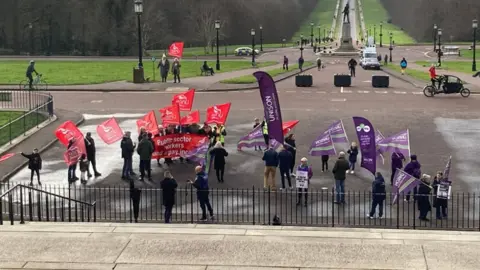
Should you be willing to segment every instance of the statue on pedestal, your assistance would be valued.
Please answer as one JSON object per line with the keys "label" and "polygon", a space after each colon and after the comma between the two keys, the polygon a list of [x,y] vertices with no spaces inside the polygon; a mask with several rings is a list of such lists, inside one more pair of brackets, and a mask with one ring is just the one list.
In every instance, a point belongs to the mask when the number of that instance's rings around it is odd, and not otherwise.
{"label": "statue on pedestal", "polygon": [[[349,16],[349,9],[350,11],[349,3],[347,3],[342,13],[344,14],[343,20],[344,24],[345,22],[350,23]],[[346,19],[347,21],[344,20]]]}

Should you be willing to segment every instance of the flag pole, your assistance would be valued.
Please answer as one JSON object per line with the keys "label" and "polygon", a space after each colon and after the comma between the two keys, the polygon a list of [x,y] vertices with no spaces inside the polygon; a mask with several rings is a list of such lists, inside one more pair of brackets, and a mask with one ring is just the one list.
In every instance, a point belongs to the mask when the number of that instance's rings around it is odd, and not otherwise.
{"label": "flag pole", "polygon": [[343,123],[343,120],[340,119],[343,130],[348,143],[349,144],[350,144],[347,133],[346,134],[346,130]]}
{"label": "flag pole", "polygon": [[335,145],[332,138],[330,129],[328,130],[329,134],[329,137],[332,145],[334,149],[335,155],[337,155],[337,151],[336,150]]}
{"label": "flag pole", "polygon": [[407,129],[407,133],[408,147],[408,155],[411,156],[410,141],[409,129]]}

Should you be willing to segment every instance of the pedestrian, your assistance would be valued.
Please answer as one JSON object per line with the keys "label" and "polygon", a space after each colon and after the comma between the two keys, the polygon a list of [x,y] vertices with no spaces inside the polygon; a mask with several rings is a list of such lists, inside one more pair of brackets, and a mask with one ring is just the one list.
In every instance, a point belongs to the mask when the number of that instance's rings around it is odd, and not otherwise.
{"label": "pedestrian", "polygon": [[145,171],[147,174],[148,180],[152,182],[151,173],[151,158],[154,151],[153,145],[147,134],[144,134],[142,139],[139,144],[137,150],[137,152],[140,158],[140,181],[144,181],[145,175]]}
{"label": "pedestrian", "polygon": [[440,170],[434,178],[433,185],[432,183],[434,197],[433,198],[433,205],[436,209],[436,218],[440,220],[442,219],[446,219],[447,217],[448,197],[446,198],[442,196],[439,196],[438,191],[439,186],[444,185],[450,185],[450,183],[444,179],[443,174]]}
{"label": "pedestrian", "polygon": [[303,193],[304,200],[304,204],[305,208],[308,204],[307,202],[308,198],[308,187],[310,183],[310,179],[311,179],[313,175],[312,168],[308,165],[308,161],[306,157],[303,157],[301,160],[296,172],[297,178],[301,176],[306,176],[301,174],[306,174],[307,178],[307,188],[298,188],[297,191],[298,192],[297,205],[301,204],[302,195]]}
{"label": "pedestrian", "polygon": [[[76,175],[76,171],[78,159],[78,157],[77,156],[77,160],[68,166],[68,181],[70,184],[79,179]],[[68,144],[67,149],[67,150],[72,148],[73,147],[76,140],[75,138],[71,138]]]}
{"label": "pedestrian", "polygon": [[385,182],[384,178],[380,172],[377,172],[374,180],[372,184],[372,204],[370,212],[367,216],[368,218],[373,219],[375,216],[376,208],[378,204],[379,210],[379,214],[378,216],[381,220],[383,217],[383,210],[384,202],[386,198],[386,191]]}
{"label": "pedestrian", "polygon": [[132,180],[131,176],[135,176],[135,172],[134,174],[132,167],[132,162],[133,154],[135,150],[137,144],[133,142],[131,138],[131,132],[127,130],[124,135],[121,142],[120,147],[122,151],[122,157],[124,161],[123,167],[122,170],[122,179],[125,180]]}
{"label": "pedestrian", "polygon": [[418,192],[416,195],[417,200],[418,204],[419,215],[419,219],[423,221],[429,221],[428,217],[427,219],[428,212],[432,211],[431,210],[430,197],[431,189],[430,182],[431,176],[426,174],[423,174],[421,178],[420,177],[421,183],[418,188]]}
{"label": "pedestrian", "polygon": [[316,61],[317,65],[317,70],[320,71],[322,67],[322,62],[320,57],[318,57]]}
{"label": "pedestrian", "polygon": [[356,142],[352,142],[351,145],[350,149],[346,152],[349,154],[349,168],[350,170],[346,172],[349,173],[354,174],[355,166],[357,161],[357,157],[359,152]]}
{"label": "pedestrian", "polygon": [[283,61],[283,70],[287,70],[287,72],[289,68],[288,67],[289,60],[287,56],[284,56]]}
{"label": "pedestrian", "polygon": [[179,58],[175,58],[173,63],[172,66],[172,72],[174,76],[174,83],[177,83],[177,79],[179,84],[180,82],[181,84],[180,75],[180,71],[181,65],[178,59]]}
{"label": "pedestrian", "polygon": [[328,173],[328,165],[329,155],[323,155],[321,156],[322,164],[322,172],[323,172],[327,171]]}
{"label": "pedestrian", "polygon": [[264,139],[265,145],[266,143],[266,148],[270,147],[269,146],[269,140],[268,125],[265,119],[264,119],[261,124],[262,128],[262,132]]}
{"label": "pedestrian", "polygon": [[37,148],[35,148],[31,154],[26,154],[22,152],[20,154],[26,158],[28,159],[28,167],[31,171],[30,184],[30,186],[33,186],[33,180],[34,174],[36,174],[38,183],[38,185],[41,185],[40,176],[40,171],[42,168],[42,160]]}
{"label": "pedestrian", "polygon": [[377,57],[378,62],[381,63],[382,61],[382,57],[383,56],[379,55]]}
{"label": "pedestrian", "polygon": [[158,65],[157,67],[160,71],[160,75],[162,79],[162,82],[167,82],[168,73],[170,69],[170,64],[168,59],[167,59],[165,54],[163,54],[161,60]]}
{"label": "pedestrian", "polygon": [[138,223],[139,214],[139,210],[141,197],[141,189],[135,187],[134,182],[133,180],[130,181],[130,198],[132,202],[133,210],[134,223]]}
{"label": "pedestrian", "polygon": [[221,142],[222,146],[225,146],[225,137],[227,134],[225,126],[219,123],[217,123],[215,131],[215,137],[216,135],[215,141],[217,142]]}
{"label": "pedestrian", "polygon": [[81,184],[86,184],[87,182],[87,174],[89,167],[89,161],[86,154],[82,154],[79,161],[80,172],[80,176]]}
{"label": "pedestrian", "polygon": [[268,148],[264,153],[262,159],[265,163],[264,178],[264,189],[270,189],[275,190],[276,188],[275,178],[276,174],[276,169],[278,165],[278,154],[272,147],[268,147]]}
{"label": "pedestrian", "polygon": [[404,58],[403,58],[400,63],[401,70],[401,74],[404,75],[408,64],[406,59]]}
{"label": "pedestrian", "polygon": [[357,61],[356,60],[352,58],[353,59],[350,59],[348,63],[348,67],[350,72],[351,77],[355,77],[355,70],[357,65]]}
{"label": "pedestrian", "polygon": [[387,54],[385,54],[384,59],[384,64],[385,66],[388,65],[388,60],[389,58]]}
{"label": "pedestrian", "polygon": [[209,194],[208,177],[201,166],[197,166],[195,169],[196,177],[195,181],[193,183],[191,180],[187,181],[196,188],[197,192],[197,198],[200,204],[202,212],[202,216],[200,220],[202,222],[207,221],[206,209],[208,209],[210,215],[210,219],[213,220],[214,218],[213,209],[210,203],[209,198]]}
{"label": "pedestrian", "polygon": [[[91,132],[87,132],[86,134],[85,141],[86,150],[87,154],[87,158],[89,162],[92,166],[95,178],[96,177],[98,177],[102,175],[97,171],[96,162],[96,148],[94,139],[91,136]],[[88,178],[92,177],[92,173],[91,175],[90,170],[88,167],[87,174]]]}
{"label": "pedestrian", "polygon": [[[253,129],[257,128],[256,127],[260,125],[260,123],[259,118],[255,118],[254,121]],[[258,151],[262,151],[261,146],[254,146],[255,148],[255,150],[256,152],[258,148]]]}
{"label": "pedestrian", "polygon": [[173,207],[175,204],[176,190],[178,186],[177,182],[176,181],[169,171],[165,171],[164,174],[164,178],[160,183],[162,191],[163,204],[165,207],[165,211],[164,215],[165,223],[170,223],[171,221],[172,211]]}
{"label": "pedestrian", "polygon": [[288,150],[281,146],[281,150],[278,155],[279,167],[281,179],[282,187],[280,190],[284,190],[285,188],[285,174],[287,179],[288,183],[290,189],[292,189],[291,180],[291,171],[292,155]]}
{"label": "pedestrian", "polygon": [[224,149],[221,142],[217,142],[214,147],[209,153],[213,156],[214,168],[216,172],[217,181],[220,183],[224,183],[224,179],[225,165],[226,164],[225,157],[229,156],[228,155],[228,152]]}
{"label": "pedestrian", "polygon": [[345,190],[345,183],[347,171],[348,171],[350,167],[349,163],[345,158],[345,152],[341,151],[339,154],[338,160],[336,162],[332,171],[335,181],[336,200],[335,203],[338,204],[344,204],[345,202],[345,194],[344,196]]}
{"label": "pedestrian", "polygon": [[295,177],[294,171],[294,168],[296,160],[296,141],[295,136],[292,132],[292,134],[289,134],[285,140],[285,144],[287,149],[291,154],[292,162],[291,160],[290,167],[290,171],[291,175]]}
{"label": "pedestrian", "polygon": [[298,63],[300,71],[303,72],[304,58],[302,56],[298,59]]}
{"label": "pedestrian", "polygon": [[395,174],[397,169],[402,169],[403,167],[403,161],[405,161],[405,158],[403,154],[399,152],[393,152],[391,156],[391,185],[393,185],[393,182]]}
{"label": "pedestrian", "polygon": [[[405,172],[406,173],[418,179],[420,179],[421,175],[421,164],[418,162],[417,157],[416,155],[411,155],[410,160],[410,162],[406,165],[404,170]],[[405,198],[405,202],[409,202],[410,198],[411,192],[408,192]],[[414,190],[414,194],[418,193],[417,192],[417,187],[415,187]]]}

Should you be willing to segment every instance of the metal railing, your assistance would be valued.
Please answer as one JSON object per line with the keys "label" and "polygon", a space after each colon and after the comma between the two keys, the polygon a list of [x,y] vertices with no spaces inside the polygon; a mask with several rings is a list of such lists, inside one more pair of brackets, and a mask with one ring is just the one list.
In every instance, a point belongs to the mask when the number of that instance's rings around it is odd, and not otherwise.
{"label": "metal railing", "polygon": [[[334,190],[309,190],[306,207],[302,196],[301,204],[297,205],[298,194],[296,190],[271,191],[253,188],[247,189],[210,189],[209,196],[215,217],[213,222],[221,224],[272,224],[272,218],[276,215],[280,218],[282,225],[376,228],[419,229],[433,229],[480,230],[480,197],[474,193],[454,193],[447,202],[447,218],[436,219],[434,206],[428,214],[429,222],[419,220],[418,203],[412,198],[410,202],[404,202],[405,196],[400,196],[397,204],[391,204],[392,194],[386,194],[382,219],[368,217],[372,202],[372,194],[368,192],[352,191],[345,194],[346,204],[336,204]],[[94,221],[109,222],[134,222],[137,218],[139,222],[164,222],[163,190],[155,188],[142,188],[138,206],[131,200],[129,186],[105,187],[68,187],[44,186],[40,189],[32,189],[32,193],[37,192],[59,197],[76,202],[84,201],[94,205],[93,210]],[[10,219],[22,220],[22,208],[28,209],[29,220],[50,221],[66,221],[65,215],[69,217],[75,216],[74,220],[82,220],[85,210],[74,209],[68,205],[47,203],[46,195],[42,197],[22,194],[18,188],[16,193],[11,191],[7,201],[3,203],[2,213]],[[189,185],[182,189],[178,189],[175,196],[176,201],[173,209],[172,222],[181,223],[195,223],[199,221],[201,212],[196,190]],[[428,199],[431,203],[434,199],[428,195]],[[376,214],[378,218],[378,208]]]}

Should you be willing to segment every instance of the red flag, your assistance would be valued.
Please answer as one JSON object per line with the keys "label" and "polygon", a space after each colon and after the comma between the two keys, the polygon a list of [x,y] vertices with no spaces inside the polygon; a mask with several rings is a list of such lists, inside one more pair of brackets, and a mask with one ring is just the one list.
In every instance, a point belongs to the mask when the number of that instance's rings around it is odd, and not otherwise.
{"label": "red flag", "polygon": [[113,117],[97,126],[96,130],[98,135],[106,144],[111,144],[116,142],[122,139],[123,135],[122,129],[119,126],[115,118]]}
{"label": "red flag", "polygon": [[193,112],[181,118],[180,123],[182,125],[188,125],[198,123],[200,122],[200,114],[198,110]]}
{"label": "red flag", "polygon": [[176,58],[181,58],[183,54],[184,42],[173,42],[169,47],[169,49],[168,54],[171,56],[178,57]]}
{"label": "red flag", "polygon": [[71,147],[65,151],[64,155],[64,159],[65,163],[69,166],[74,164],[77,163],[80,158],[82,154],[86,154],[84,140],[83,138],[79,140],[75,140]]}
{"label": "red flag", "polygon": [[224,103],[226,104],[215,105],[211,107],[207,108],[207,112],[206,121],[207,124],[217,123],[222,125],[226,122],[231,105],[231,103]]}
{"label": "red flag", "polygon": [[16,153],[8,153],[0,157],[0,162],[2,162],[16,155],[14,154]]}
{"label": "red flag", "polygon": [[62,124],[56,129],[55,134],[59,141],[66,146],[68,146],[69,141],[73,138],[78,139],[82,139],[83,141],[83,137],[84,137],[82,133],[73,122],[69,121],[67,121]]}
{"label": "red flag", "polygon": [[293,129],[299,122],[299,120],[295,120],[291,121],[283,122],[282,127],[284,136],[290,132],[292,128]]}
{"label": "red flag", "polygon": [[195,89],[191,89],[186,92],[178,94],[173,96],[172,100],[172,104],[176,104],[180,107],[180,111],[191,111],[194,99],[195,93]]}
{"label": "red flag", "polygon": [[180,112],[179,107],[177,104],[173,104],[173,105],[165,107],[159,110],[161,114],[162,120],[162,124],[165,125],[179,125],[180,123]]}
{"label": "red flag", "polygon": [[145,129],[148,133],[152,133],[154,135],[158,134],[158,124],[156,119],[155,112],[152,110],[136,122],[137,124],[138,131],[140,131],[141,128],[145,128]]}

